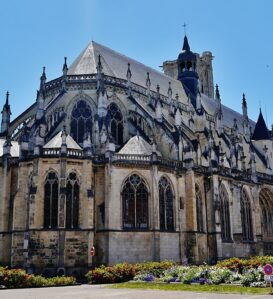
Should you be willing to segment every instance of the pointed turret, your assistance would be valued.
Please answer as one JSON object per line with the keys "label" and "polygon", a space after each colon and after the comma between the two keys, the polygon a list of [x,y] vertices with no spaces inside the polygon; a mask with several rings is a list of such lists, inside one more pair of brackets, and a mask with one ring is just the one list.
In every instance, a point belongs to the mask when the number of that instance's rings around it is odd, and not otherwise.
{"label": "pointed turret", "polygon": [[41,76],[40,79],[40,90],[43,91],[45,90],[45,85],[46,81],[47,77],[46,79],[45,67],[43,67],[43,71]]}
{"label": "pointed turret", "polygon": [[253,135],[252,134],[252,139],[257,141],[258,140],[270,140],[269,132],[266,125],[261,109],[260,108],[260,112],[257,123],[256,124]]}
{"label": "pointed turret", "polygon": [[67,64],[67,57],[64,57],[63,71],[63,75],[66,76],[67,74],[68,69]]}
{"label": "pointed turret", "polygon": [[155,107],[155,118],[158,120],[156,121],[162,122],[162,106],[160,98],[160,87],[161,86],[157,85],[157,93]]}
{"label": "pointed turret", "polygon": [[243,93],[242,105],[242,109],[243,115],[244,120],[248,119],[247,104],[246,97],[245,99],[245,94]]}
{"label": "pointed turret", "polygon": [[64,91],[66,90],[67,78],[68,67],[67,66],[67,57],[64,57],[63,72],[62,86],[62,90]]}
{"label": "pointed turret", "polygon": [[130,63],[128,63],[128,66],[126,76],[127,80],[128,94],[130,97],[132,89],[131,84],[131,79],[132,75],[130,67]]}
{"label": "pointed turret", "polygon": [[98,55],[98,62],[96,67],[97,71],[96,79],[97,81],[97,92],[99,95],[100,91],[102,93],[104,93],[104,75],[102,71],[103,71],[103,69],[101,61],[101,55]]}
{"label": "pointed turret", "polygon": [[1,130],[0,134],[7,134],[8,132],[9,125],[10,123],[10,119],[11,111],[9,103],[9,93],[7,90],[6,96],[6,100],[1,113],[2,113]]}

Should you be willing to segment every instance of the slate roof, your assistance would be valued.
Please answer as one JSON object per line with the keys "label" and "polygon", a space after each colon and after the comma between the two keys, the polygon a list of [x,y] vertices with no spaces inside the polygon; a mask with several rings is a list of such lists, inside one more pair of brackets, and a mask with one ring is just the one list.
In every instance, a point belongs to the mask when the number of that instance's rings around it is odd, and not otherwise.
{"label": "slate roof", "polygon": [[270,139],[269,132],[268,130],[262,114],[261,110],[260,108],[260,112],[257,123],[256,124],[252,138],[254,140],[268,140]]}
{"label": "slate roof", "polygon": [[[228,107],[222,104],[223,120],[223,125],[227,127],[232,128],[234,123],[234,119],[238,120],[237,121],[238,130],[242,135],[243,133],[243,115],[236,111],[235,111]],[[216,100],[210,98],[202,94],[201,101],[204,108],[209,114],[214,115],[215,112],[217,107],[217,103]],[[253,129],[255,126],[255,122],[249,119],[250,125]]]}
{"label": "slate roof", "polygon": [[[117,52],[107,47],[92,41],[71,65],[68,71],[68,75],[93,74],[98,73],[96,68],[98,60],[98,55],[101,55],[101,60],[104,74],[126,80],[127,66],[129,61],[132,74],[131,81],[141,86],[146,87],[146,73],[150,72],[151,90],[156,91],[156,87],[158,83],[160,86],[160,93],[167,96],[168,90],[168,82],[171,82],[172,92],[173,90],[173,96],[178,93],[180,101],[187,104],[188,100],[184,89],[180,81],[172,78],[141,63],[135,60]],[[224,126],[231,128],[233,127],[234,119],[235,117],[237,119],[238,129],[240,133],[243,133],[243,126],[242,128],[243,118],[241,114],[223,105],[222,104]],[[207,113],[214,115],[217,104],[215,100],[207,97],[206,95],[202,94],[201,98],[202,104]],[[255,127],[255,123],[250,119],[250,126]]]}
{"label": "slate roof", "polygon": [[126,76],[128,64],[129,62],[132,75],[131,82],[132,82],[141,86],[146,87],[146,81],[147,71],[150,75],[151,85],[151,90],[155,92],[158,83],[160,86],[160,93],[166,96],[168,95],[169,82],[171,82],[172,91],[174,96],[178,92],[179,99],[186,103],[187,97],[180,81],[176,80],[137,61],[119,53],[109,48],[92,41],[87,47],[72,64],[69,68],[68,75],[91,74],[98,73],[96,68],[98,60],[98,55],[101,55],[101,62],[103,67],[103,71],[105,75],[121,78],[126,80]]}
{"label": "slate roof", "polygon": [[[19,157],[19,146],[18,142],[14,141],[11,141],[12,146],[11,147],[11,156],[14,157]],[[4,139],[0,139],[0,157],[3,156],[3,146],[6,140]]]}
{"label": "slate roof", "polygon": [[[62,137],[61,136],[62,132],[61,131],[56,135],[47,143],[42,147],[47,149],[52,148],[61,148],[62,141]],[[68,149],[72,149],[81,150],[82,149],[70,135],[67,135],[66,140],[67,147]]]}
{"label": "slate roof", "polygon": [[[134,136],[126,143],[118,153],[120,154],[147,155],[151,155],[153,151],[153,147],[140,136]],[[157,151],[156,151],[159,156],[161,156],[161,154]]]}

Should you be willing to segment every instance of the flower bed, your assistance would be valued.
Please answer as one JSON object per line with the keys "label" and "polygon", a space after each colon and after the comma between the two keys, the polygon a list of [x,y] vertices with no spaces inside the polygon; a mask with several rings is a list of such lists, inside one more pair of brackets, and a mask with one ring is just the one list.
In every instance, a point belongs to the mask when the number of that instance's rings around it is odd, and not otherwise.
{"label": "flower bed", "polygon": [[57,286],[72,285],[76,283],[76,278],[69,276],[59,276],[50,278],[46,278],[40,275],[27,274],[25,270],[21,269],[11,269],[0,267],[0,286],[4,286],[6,288],[17,288],[34,287]]}
{"label": "flower bed", "polygon": [[182,266],[169,261],[156,263],[129,264],[127,263],[120,264],[110,267],[102,266],[88,272],[86,276],[89,283],[110,283],[125,282],[133,279],[134,281],[143,282],[163,282],[167,283],[200,284],[208,284],[212,285],[229,284],[258,287],[266,287],[266,284],[264,280],[263,266],[268,263],[273,263],[273,256],[265,256],[263,257],[255,257],[245,260],[237,258],[234,258],[219,262],[216,266],[211,266],[206,265],[200,266]]}
{"label": "flower bed", "polygon": [[125,263],[117,264],[113,266],[102,266],[90,271],[86,274],[87,279],[89,283],[97,284],[125,282],[133,279],[137,274],[142,273],[146,273],[153,276],[158,277],[166,270],[172,267],[176,263],[168,261],[162,262],[153,262],[134,264]]}

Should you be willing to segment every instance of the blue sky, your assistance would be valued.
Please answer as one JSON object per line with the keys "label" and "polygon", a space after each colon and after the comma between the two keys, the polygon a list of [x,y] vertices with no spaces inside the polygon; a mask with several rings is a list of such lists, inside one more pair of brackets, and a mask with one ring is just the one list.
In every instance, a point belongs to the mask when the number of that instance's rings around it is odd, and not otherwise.
{"label": "blue sky", "polygon": [[158,70],[164,60],[176,58],[181,50],[184,32],[182,24],[187,22],[187,33],[191,48],[194,52],[212,51],[214,57],[214,80],[219,86],[223,103],[241,113],[242,92],[246,93],[250,118],[257,120],[260,104],[269,127],[273,122],[273,96],[271,90],[273,82],[273,0],[232,0],[226,1],[214,0],[208,1],[186,0],[148,0],[49,0],[45,1],[31,0],[1,0],[0,5],[0,106],[4,103],[6,90],[10,90],[13,119],[35,101],[36,94],[42,69],[45,65],[48,81],[61,75],[63,57],[67,55],[69,65],[92,39]]}

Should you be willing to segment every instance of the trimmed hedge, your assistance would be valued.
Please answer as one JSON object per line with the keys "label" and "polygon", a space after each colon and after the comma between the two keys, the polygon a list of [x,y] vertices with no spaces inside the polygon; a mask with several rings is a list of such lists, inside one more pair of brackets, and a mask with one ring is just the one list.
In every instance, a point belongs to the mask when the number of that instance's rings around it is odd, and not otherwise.
{"label": "trimmed hedge", "polygon": [[59,276],[50,278],[46,278],[40,275],[27,274],[25,270],[21,269],[11,269],[0,267],[0,285],[1,285],[7,288],[17,288],[34,287],[55,286],[59,286],[72,285],[76,283],[76,278],[69,276]]}

